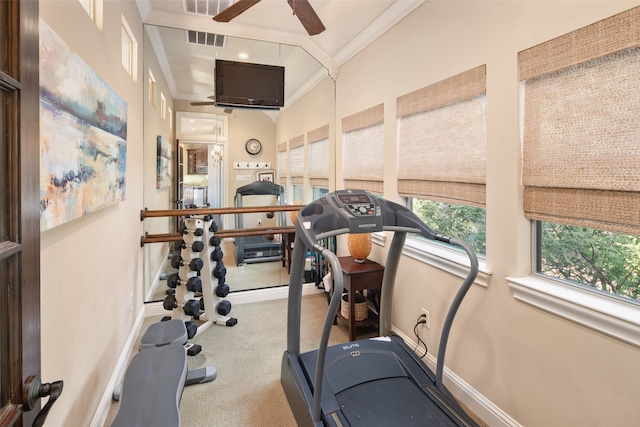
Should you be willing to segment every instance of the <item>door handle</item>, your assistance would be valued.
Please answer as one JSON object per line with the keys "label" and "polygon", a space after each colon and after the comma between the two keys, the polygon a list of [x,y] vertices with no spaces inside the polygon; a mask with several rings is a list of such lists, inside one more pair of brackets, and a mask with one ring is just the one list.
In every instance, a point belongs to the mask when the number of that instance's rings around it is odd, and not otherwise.
{"label": "door handle", "polygon": [[23,409],[27,412],[32,410],[36,406],[39,399],[48,396],[49,398],[46,404],[37,415],[33,423],[32,427],[42,427],[52,406],[60,396],[63,390],[63,381],[58,381],[51,383],[42,384],[39,376],[32,375],[28,377],[23,387]]}

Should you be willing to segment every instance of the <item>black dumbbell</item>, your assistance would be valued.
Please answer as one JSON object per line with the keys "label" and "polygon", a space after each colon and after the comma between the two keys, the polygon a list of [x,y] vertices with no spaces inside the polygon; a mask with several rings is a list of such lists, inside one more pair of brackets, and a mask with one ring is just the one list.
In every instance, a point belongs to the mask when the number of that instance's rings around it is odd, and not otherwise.
{"label": "black dumbbell", "polygon": [[197,324],[193,321],[185,321],[185,326],[187,330],[187,333],[188,339],[194,338],[197,333],[197,328],[198,330]]}
{"label": "black dumbbell", "polygon": [[[221,315],[225,316],[230,313],[232,307],[231,303],[227,300],[221,300],[217,302],[216,307],[216,312]],[[200,298],[200,306],[203,310],[205,309],[204,304],[204,298]]]}
{"label": "black dumbbell", "polygon": [[210,238],[209,242],[211,246],[220,246],[221,242],[221,237],[216,235],[215,235]]}
{"label": "black dumbbell", "polygon": [[196,316],[200,314],[201,304],[199,300],[194,299],[190,300],[183,304],[178,303],[175,295],[171,294],[166,297],[163,301],[163,307],[167,310],[172,310],[178,307],[182,306],[185,313],[190,316]]}
{"label": "black dumbbell", "polygon": [[[202,228],[197,228],[193,231],[194,236],[202,236],[204,233],[204,229]],[[182,230],[182,234],[186,235],[187,234],[191,233],[192,231],[186,228],[186,227]]]}
{"label": "black dumbbell", "polygon": [[223,316],[225,316],[230,313],[232,306],[231,308],[231,303],[227,300],[222,300],[217,304],[216,309],[217,313]]}
{"label": "black dumbbell", "polygon": [[176,298],[174,294],[169,294],[171,295],[167,295],[163,301],[163,306],[165,310],[172,310],[178,306]]}
{"label": "black dumbbell", "polygon": [[201,312],[201,304],[199,300],[193,299],[188,301],[184,304],[183,309],[186,315],[191,316],[197,316],[202,313]]}
{"label": "black dumbbell", "polygon": [[182,242],[181,248],[184,249],[190,248],[194,252],[201,252],[204,248],[204,243],[201,241],[194,241],[191,245],[187,244],[183,241]]}
{"label": "black dumbbell", "polygon": [[225,298],[228,294],[230,292],[230,288],[229,285],[222,283],[224,284],[218,284],[218,286],[216,286],[215,292],[216,296],[220,297],[221,298]]}
{"label": "black dumbbell", "polygon": [[186,264],[182,258],[180,257],[175,257],[171,259],[171,264],[173,268],[178,268],[182,266],[187,265],[189,265],[189,268],[193,271],[199,271],[202,269],[203,265],[203,260],[199,258],[195,258],[190,261],[189,264]]}
{"label": "black dumbbell", "polygon": [[212,221],[210,227],[209,226],[209,231],[214,232],[214,233],[218,231],[218,226],[215,221]]}
{"label": "black dumbbell", "polygon": [[216,261],[216,265],[214,268],[212,273],[215,278],[219,279],[225,277],[227,272],[226,268],[223,263],[222,261]]}
{"label": "black dumbbell", "polygon": [[224,255],[222,250],[218,245],[211,253],[211,260],[214,261],[222,261]]}
{"label": "black dumbbell", "polygon": [[175,288],[180,285],[185,285],[188,290],[192,292],[201,292],[202,288],[202,282],[201,278],[196,276],[192,277],[185,281],[180,279],[178,273],[173,273],[168,277],[167,281],[167,285],[171,288]]}

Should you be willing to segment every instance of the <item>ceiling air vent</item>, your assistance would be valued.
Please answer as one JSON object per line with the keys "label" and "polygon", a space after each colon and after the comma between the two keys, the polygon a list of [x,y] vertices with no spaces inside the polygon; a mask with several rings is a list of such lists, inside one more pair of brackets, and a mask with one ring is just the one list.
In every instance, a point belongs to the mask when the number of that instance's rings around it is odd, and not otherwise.
{"label": "ceiling air vent", "polygon": [[214,16],[234,3],[234,0],[183,0],[183,8],[185,12],[203,15]]}
{"label": "ceiling air vent", "polygon": [[205,45],[224,48],[226,45],[226,36],[217,34],[202,32],[187,30],[187,41],[194,44]]}

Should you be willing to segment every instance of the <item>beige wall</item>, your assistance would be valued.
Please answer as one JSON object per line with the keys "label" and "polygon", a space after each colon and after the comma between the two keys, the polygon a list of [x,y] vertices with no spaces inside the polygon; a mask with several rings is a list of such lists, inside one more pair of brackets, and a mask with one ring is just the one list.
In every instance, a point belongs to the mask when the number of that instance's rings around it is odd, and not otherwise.
{"label": "beige wall", "polygon": [[[41,238],[41,316],[42,377],[44,381],[64,380],[64,392],[49,414],[47,426],[88,426],[97,410],[138,314],[142,309],[142,265],[139,241],[142,231],[139,213],[143,205],[143,94],[142,55],[138,60],[138,81],[134,82],[121,65],[121,20],[124,15],[139,44],[143,41],[141,20],[134,2],[106,2],[104,10],[104,31],[98,31],[78,1],[42,1],[40,5],[41,18],[128,103],[127,161],[126,172],[126,200],[42,233]],[[130,310],[130,294],[134,299],[134,308]]]}
{"label": "beige wall", "polygon": [[[640,380],[640,371],[633,369],[633,361],[640,357],[640,349],[514,300],[505,278],[529,273],[530,228],[522,213],[522,189],[520,185],[519,95],[517,55],[520,51],[638,5],[637,1],[528,2],[524,1],[428,1],[340,68],[337,80],[337,126],[339,135],[341,118],[384,102],[385,121],[385,198],[398,200],[396,186],[397,158],[395,104],[396,97],[483,64],[487,70],[487,265],[493,273],[488,287],[474,286],[462,306],[447,348],[446,364],[468,384],[520,423],[527,426],[629,426],[637,424],[640,413],[635,398]],[[433,326],[427,340],[431,354],[437,354],[437,342],[445,311],[460,280],[405,256],[399,267],[393,322],[406,336],[413,337],[413,326],[422,306],[430,311]],[[342,182],[340,137],[337,146],[338,182]],[[386,249],[377,247],[371,255],[382,262]]]}

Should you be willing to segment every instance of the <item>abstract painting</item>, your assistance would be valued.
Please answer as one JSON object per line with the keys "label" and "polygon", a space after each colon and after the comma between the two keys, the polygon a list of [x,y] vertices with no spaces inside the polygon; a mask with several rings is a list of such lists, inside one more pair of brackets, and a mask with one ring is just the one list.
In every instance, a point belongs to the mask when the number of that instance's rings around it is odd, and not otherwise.
{"label": "abstract painting", "polygon": [[170,143],[159,134],[157,137],[157,173],[156,188],[159,189],[165,188],[171,185],[172,153],[172,149]]}
{"label": "abstract painting", "polygon": [[44,21],[40,20],[40,193],[41,232],[47,230],[124,200],[125,196],[126,148],[127,128],[127,103],[66,44]]}

